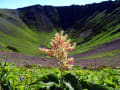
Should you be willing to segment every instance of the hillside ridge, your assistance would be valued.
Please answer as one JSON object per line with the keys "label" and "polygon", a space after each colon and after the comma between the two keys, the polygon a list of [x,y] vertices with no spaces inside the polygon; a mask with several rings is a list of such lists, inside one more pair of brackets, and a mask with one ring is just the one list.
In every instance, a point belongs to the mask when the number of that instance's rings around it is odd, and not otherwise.
{"label": "hillside ridge", "polygon": [[96,48],[114,40],[117,40],[120,36],[120,32],[119,34],[120,28],[120,1],[104,1],[106,2],[96,3],[90,4],[82,6],[76,5],[55,7],[53,6],[46,6],[36,5],[22,8],[14,9],[0,9],[0,50],[5,51],[10,51],[33,55],[42,56],[40,55],[45,55],[41,54],[38,48],[42,45],[43,46],[50,48],[50,44],[49,43],[54,34],[58,31],[62,29],[66,30],[65,31],[68,35],[72,42],[70,43],[76,42],[77,46],[74,52],[69,55],[72,55],[86,52],[88,51]]}

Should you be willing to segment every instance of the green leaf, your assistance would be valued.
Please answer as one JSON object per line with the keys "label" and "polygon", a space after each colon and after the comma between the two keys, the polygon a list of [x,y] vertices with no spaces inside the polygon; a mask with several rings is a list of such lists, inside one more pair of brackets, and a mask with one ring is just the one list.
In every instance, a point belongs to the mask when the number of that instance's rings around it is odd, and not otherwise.
{"label": "green leaf", "polygon": [[49,74],[47,75],[42,77],[41,80],[42,81],[46,83],[51,82],[59,83],[59,79],[56,74]]}
{"label": "green leaf", "polygon": [[53,82],[49,82],[47,83],[43,83],[46,84],[47,87],[45,88],[48,90],[50,90],[51,87],[53,87],[57,86],[57,84]]}
{"label": "green leaf", "polygon": [[43,76],[37,80],[37,81],[30,84],[31,85],[36,84],[42,81],[42,82],[46,83],[51,82],[55,82],[53,83],[59,84],[59,79],[56,74],[50,74]]}
{"label": "green leaf", "polygon": [[82,90],[82,88],[78,78],[74,75],[70,73],[67,74],[63,76],[65,77],[63,77],[65,82],[67,82],[71,84],[71,85],[74,89],[75,90]]}
{"label": "green leaf", "polygon": [[108,89],[107,88],[103,86],[98,84],[90,83],[81,79],[80,82],[82,86],[83,89],[94,90],[110,90]]}
{"label": "green leaf", "polygon": [[68,90],[74,90],[74,89],[71,85],[71,84],[65,81],[62,82],[66,85],[65,86],[69,87],[68,88]]}

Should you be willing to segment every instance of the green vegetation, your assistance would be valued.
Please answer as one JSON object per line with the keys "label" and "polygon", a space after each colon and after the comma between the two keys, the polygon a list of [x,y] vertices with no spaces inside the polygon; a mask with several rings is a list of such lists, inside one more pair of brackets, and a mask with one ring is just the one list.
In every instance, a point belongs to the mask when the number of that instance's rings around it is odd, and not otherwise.
{"label": "green vegetation", "polygon": [[[68,26],[72,24],[75,22],[73,26],[72,27],[71,25],[69,30],[65,30],[65,33],[67,33],[69,38],[66,39],[66,36],[63,35],[63,36],[56,34],[52,43],[51,40],[53,37],[53,35],[57,32],[57,28],[50,32],[47,29],[46,31],[38,29],[37,28],[34,30],[28,26],[30,25],[34,27],[34,24],[39,25],[43,28],[47,27],[48,29],[49,27],[49,23],[55,28],[53,23],[52,22],[56,23],[58,22],[62,22],[62,20],[66,27],[65,20],[69,19],[61,15],[63,17],[62,19],[58,17],[54,14],[54,15],[49,15],[49,17],[45,16],[42,17],[42,13],[40,18],[41,22],[38,19],[37,24],[35,23],[37,15],[35,18],[33,16],[27,17],[26,14],[26,10],[22,13],[23,15],[22,18],[18,17],[20,15],[16,14],[15,15],[16,11],[8,10],[0,10],[0,51],[16,52],[20,53],[45,57],[45,55],[41,53],[44,52],[50,56],[55,57],[60,60],[58,62],[58,67],[50,67],[38,65],[29,65],[26,60],[26,65],[24,66],[16,66],[13,64],[5,62],[0,62],[0,90],[64,90],[119,90],[120,88],[120,67],[113,68],[109,67],[100,69],[98,70],[93,68],[91,63],[91,69],[93,70],[86,69],[82,69],[82,68],[78,66],[79,67],[76,66],[72,68],[72,66],[74,59],[72,58],[67,58],[67,54],[68,52],[73,50],[75,46],[75,43],[72,48],[70,44],[70,42],[66,40],[70,38],[71,38],[72,43],[77,42],[77,47],[76,47],[74,52],[69,54],[70,55],[81,53],[104,46],[107,43],[111,42],[120,38],[120,23],[119,25],[120,17],[119,12],[120,8],[119,7],[117,8],[108,10],[108,9],[94,11],[90,10],[91,11],[93,11],[87,15],[86,14],[86,13],[82,14],[80,20],[74,21],[74,16],[71,20],[74,22],[69,22]],[[111,57],[120,54],[120,49],[117,48],[116,50],[112,50],[98,53],[93,53],[92,55],[85,57],[80,57],[80,59],[94,59],[106,57]],[[33,19],[30,24],[26,24],[22,20],[26,19],[29,23],[29,19]],[[55,21],[52,17],[52,21],[50,16],[52,16],[57,17],[57,21]],[[23,62],[25,61],[21,60],[15,59],[17,63]],[[1,53],[0,57],[2,58],[3,56]],[[36,13],[30,12],[34,15]],[[87,16],[85,17],[84,18],[84,14]],[[60,26],[56,24],[55,26]],[[92,6],[87,5],[89,6],[87,8]],[[25,19],[23,16],[26,16]],[[56,7],[56,11],[57,13],[57,9]],[[49,42],[51,42],[51,46],[50,44]],[[47,62],[51,62],[53,61],[49,61]],[[94,6],[97,7],[97,5]],[[61,21],[58,20],[61,19]],[[73,7],[75,6],[70,6]],[[61,10],[63,9],[58,9]],[[52,44],[52,49],[51,47]],[[41,50],[42,52],[39,51]]]}
{"label": "green vegetation", "polygon": [[93,50],[91,49],[96,49],[96,48],[101,46],[101,47],[106,43],[111,42],[113,40],[119,39],[120,35],[120,33],[116,33],[112,35],[111,34],[120,28],[120,25],[117,25],[114,30],[111,30],[111,32],[107,31],[109,32],[104,32],[100,34],[93,37],[92,38],[91,40],[85,43],[81,44],[81,45],[76,47],[75,52],[71,53],[73,54],[82,53],[86,51]]}
{"label": "green vegetation", "polygon": [[[87,41],[85,37],[76,38],[78,37],[74,38],[73,37],[73,41],[78,42],[76,43],[80,43],[82,44],[78,45],[74,52],[69,55],[71,55],[79,53],[82,53],[93,49],[97,49],[96,48],[104,46],[104,44],[120,38],[120,34],[119,30],[120,28],[120,24],[118,23],[119,19],[115,19],[113,20],[112,18],[112,22],[110,18],[120,17],[117,13],[114,13],[115,11],[120,9],[120,8],[115,9],[113,12],[106,14],[105,15],[105,11],[102,12],[97,14],[96,16],[90,16],[92,17],[88,18],[88,22],[89,24],[83,28],[86,28],[86,31],[89,33],[89,31],[87,31],[90,27],[91,28],[96,30],[95,32],[101,32],[97,34],[94,34],[94,31],[93,34],[93,35],[86,38],[90,39],[88,40]],[[87,28],[88,26],[89,28]],[[85,43],[82,43],[83,42]]]}
{"label": "green vegetation", "polygon": [[[60,83],[61,79],[61,74],[58,68],[52,67],[41,67],[38,65],[34,65],[34,66],[30,68],[20,67],[16,67],[15,65],[8,63],[0,63],[0,88],[4,90],[34,90],[32,89],[39,90],[37,89],[52,90],[58,89],[62,90]],[[86,70],[81,69],[83,68],[76,67],[72,67],[74,68],[68,71],[65,71],[62,78],[63,80],[63,85],[64,89],[75,90],[84,90],[82,89],[89,90],[114,90],[112,89],[119,90],[120,88],[120,79],[119,74],[120,76],[120,68],[113,69],[109,68],[105,68],[98,71]]]}
{"label": "green vegetation", "polygon": [[44,32],[34,32],[34,30],[30,30],[27,26],[22,23],[21,25],[22,27],[17,26],[14,24],[8,21],[4,21],[6,22],[3,21],[6,19],[0,18],[0,24],[4,26],[5,28],[6,29],[1,29],[0,34],[0,46],[1,44],[0,50],[5,51],[13,51],[26,54],[35,55],[42,55],[39,50],[40,45],[42,45],[48,47],[49,47],[49,43],[48,43],[53,36],[56,31],[54,29],[54,31],[50,33]]}

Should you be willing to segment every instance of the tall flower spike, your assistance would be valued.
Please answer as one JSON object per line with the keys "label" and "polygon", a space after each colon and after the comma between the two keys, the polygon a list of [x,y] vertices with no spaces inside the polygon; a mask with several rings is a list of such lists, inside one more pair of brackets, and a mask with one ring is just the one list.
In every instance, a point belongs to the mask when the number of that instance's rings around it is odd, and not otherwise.
{"label": "tall flower spike", "polygon": [[53,38],[51,42],[50,41],[51,47],[51,49],[40,48],[40,51],[44,53],[45,53],[50,56],[58,59],[60,61],[58,63],[60,67],[58,68],[62,71],[67,70],[71,68],[73,66],[74,58],[68,58],[70,59],[67,58],[68,56],[69,51],[73,51],[76,45],[76,43],[74,43],[71,47],[70,40],[67,40],[67,34],[65,35],[63,35],[64,31],[60,31],[62,32],[60,33],[57,32],[54,36],[54,40]]}

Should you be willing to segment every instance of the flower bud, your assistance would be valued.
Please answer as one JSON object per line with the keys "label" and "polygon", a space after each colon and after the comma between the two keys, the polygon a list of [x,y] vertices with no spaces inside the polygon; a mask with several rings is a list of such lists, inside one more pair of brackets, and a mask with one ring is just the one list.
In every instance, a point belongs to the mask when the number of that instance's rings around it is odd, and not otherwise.
{"label": "flower bud", "polygon": [[27,74],[26,73],[26,78],[30,78],[31,76]]}
{"label": "flower bud", "polygon": [[8,66],[5,66],[4,69],[5,71],[9,71],[9,70]]}
{"label": "flower bud", "polygon": [[21,76],[20,79],[21,82],[24,78],[24,76]]}

